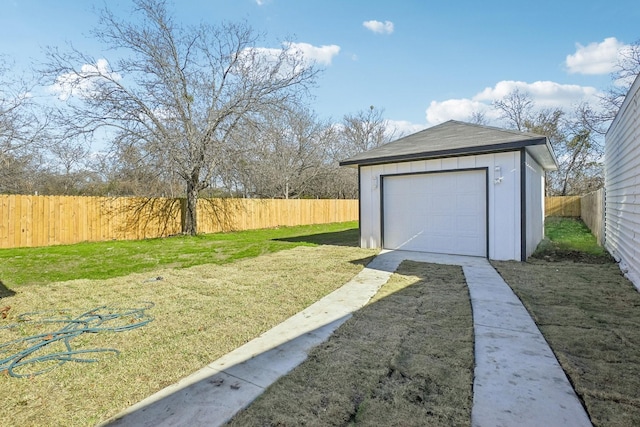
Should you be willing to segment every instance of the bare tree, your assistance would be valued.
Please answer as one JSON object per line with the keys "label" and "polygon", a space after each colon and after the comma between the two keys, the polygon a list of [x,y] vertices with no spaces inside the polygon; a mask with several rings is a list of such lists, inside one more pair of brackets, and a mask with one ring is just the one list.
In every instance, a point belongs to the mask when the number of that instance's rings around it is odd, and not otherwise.
{"label": "bare tree", "polygon": [[474,124],[483,125],[487,125],[489,122],[484,111],[473,111],[469,119],[469,122]]}
{"label": "bare tree", "polygon": [[501,118],[507,121],[508,125],[511,126],[519,131],[525,131],[525,122],[530,116],[534,106],[534,104],[529,94],[516,88],[503,98],[498,100],[494,101],[493,105],[501,114]]}
{"label": "bare tree", "polygon": [[547,172],[546,191],[548,195],[582,195],[602,187],[602,167],[601,160],[603,153],[603,149],[595,133],[584,125],[581,117],[582,107],[579,106],[572,116],[568,116],[562,109],[544,109],[526,119],[523,125],[525,131],[544,135],[548,138],[559,163],[559,170]]}
{"label": "bare tree", "polygon": [[372,149],[390,141],[394,136],[389,134],[389,130],[383,117],[384,110],[370,106],[367,110],[361,111],[354,114],[346,114],[343,118],[342,124],[343,126],[343,142],[342,153],[345,157]]}
{"label": "bare tree", "polygon": [[602,99],[602,105],[605,111],[599,119],[608,122],[614,118],[622,104],[632,84],[636,77],[640,72],[640,39],[619,52],[618,60],[614,71],[611,75],[612,85]]}
{"label": "bare tree", "polygon": [[115,51],[120,59],[114,62],[94,58],[72,49],[64,54],[57,49],[49,49],[47,71],[54,79],[60,98],[66,101],[65,108],[60,111],[66,131],[65,137],[92,134],[101,128],[109,128],[116,147],[135,147],[140,154],[140,162],[168,166],[184,183],[186,198],[186,211],[183,233],[197,234],[197,202],[200,192],[216,182],[225,158],[225,151],[232,136],[243,123],[254,121],[265,109],[274,110],[297,102],[316,78],[317,70],[299,52],[289,48],[268,50],[256,47],[259,37],[245,24],[226,23],[219,26],[203,24],[197,27],[185,28],[174,22],[163,0],[134,0],[136,21],[124,22],[107,9],[102,11],[100,25],[94,32],[96,38]]}
{"label": "bare tree", "polygon": [[515,90],[502,99],[494,102],[494,108],[498,109],[511,126],[520,131],[539,134],[547,136],[560,166],[557,171],[546,172],[546,195],[580,195],[598,189],[602,184],[602,163],[603,147],[597,132],[590,127],[590,123],[586,118],[590,113],[589,106],[585,104],[580,105],[573,111],[569,113],[560,108],[543,109],[537,110],[533,101],[528,94]]}
{"label": "bare tree", "polygon": [[335,131],[328,123],[318,120],[310,110],[301,108],[293,108],[284,113],[278,112],[265,116],[262,122],[243,138],[250,143],[242,156],[241,171],[244,177],[243,185],[251,196],[285,198],[316,197],[318,178],[326,174],[327,142]]}
{"label": "bare tree", "polygon": [[390,130],[387,123],[383,116],[384,110],[371,106],[367,109],[359,111],[354,114],[346,114],[343,118],[342,123],[335,129],[337,133],[334,138],[327,139],[328,157],[328,176],[321,188],[322,193],[328,197],[343,198],[358,198],[357,170],[350,168],[340,167],[339,162],[351,156],[380,146],[393,140],[396,136],[395,130]]}
{"label": "bare tree", "polygon": [[0,193],[18,193],[29,192],[33,190],[31,179],[33,175],[33,170],[39,166],[40,148],[47,125],[47,121],[38,112],[30,94],[32,85],[28,84],[23,78],[10,75],[11,64],[0,56]]}

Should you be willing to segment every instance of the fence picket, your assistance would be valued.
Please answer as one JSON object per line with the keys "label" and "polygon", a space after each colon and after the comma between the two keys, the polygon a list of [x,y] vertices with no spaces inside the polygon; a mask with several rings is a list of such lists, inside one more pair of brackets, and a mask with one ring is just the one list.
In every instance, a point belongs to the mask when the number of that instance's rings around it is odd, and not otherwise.
{"label": "fence picket", "polygon": [[577,217],[581,217],[581,206],[580,202],[581,196],[553,196],[545,198],[545,216]]}
{"label": "fence picket", "polygon": [[[82,241],[101,241],[117,239],[131,240],[172,235],[180,232],[182,216],[180,199],[161,199],[53,196],[15,195],[0,195],[0,248],[28,247],[78,243]],[[199,231],[203,233],[322,223],[352,221],[358,219],[358,200],[208,199],[204,199],[198,205]]]}

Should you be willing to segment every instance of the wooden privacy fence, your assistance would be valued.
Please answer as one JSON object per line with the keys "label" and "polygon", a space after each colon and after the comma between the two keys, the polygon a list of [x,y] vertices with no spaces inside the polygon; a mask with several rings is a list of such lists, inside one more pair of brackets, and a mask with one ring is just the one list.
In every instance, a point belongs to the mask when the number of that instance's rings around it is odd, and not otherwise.
{"label": "wooden privacy fence", "polygon": [[[128,198],[10,195],[0,195],[0,248],[29,247],[69,244],[86,241],[129,240],[167,236],[180,233],[183,219],[184,199],[154,198]],[[198,206],[198,231],[204,233],[277,227],[350,221],[358,219],[358,200],[238,199],[200,199]]]}
{"label": "wooden privacy fence", "polygon": [[584,223],[588,226],[592,233],[596,238],[599,245],[602,245],[604,237],[604,189],[600,189],[584,196],[568,196],[546,197],[545,202],[545,216],[580,217]]}
{"label": "wooden privacy fence", "polygon": [[545,216],[577,217],[581,217],[581,196],[553,196],[545,198]]}
{"label": "wooden privacy fence", "polygon": [[591,231],[596,238],[599,245],[603,245],[604,229],[604,187],[598,190],[581,197],[581,218]]}

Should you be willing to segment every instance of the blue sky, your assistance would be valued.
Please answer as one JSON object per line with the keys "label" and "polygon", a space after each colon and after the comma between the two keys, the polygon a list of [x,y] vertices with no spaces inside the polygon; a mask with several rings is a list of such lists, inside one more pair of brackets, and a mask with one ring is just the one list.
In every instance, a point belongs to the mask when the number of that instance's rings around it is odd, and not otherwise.
{"label": "blue sky", "polygon": [[[503,96],[516,87],[529,93],[539,106],[558,106],[568,108],[581,101],[592,101],[611,84],[610,73],[618,51],[640,38],[640,7],[636,1],[547,1],[458,0],[454,2],[418,0],[373,1],[349,0],[176,0],[169,3],[178,21],[187,24],[245,20],[257,31],[267,33],[261,47],[280,48],[283,41],[295,42],[324,69],[313,92],[312,107],[320,117],[339,121],[344,114],[366,109],[371,105],[385,110],[384,117],[404,131],[415,131],[449,119],[468,120],[472,111],[486,111],[488,120],[494,119],[490,106],[492,100]],[[103,6],[104,0],[0,0],[0,52],[16,62],[17,68],[42,59],[42,48],[48,45],[63,47],[67,41],[97,58],[110,57],[88,34],[98,19],[92,8]],[[109,8],[126,17],[132,4],[127,0],[106,0]]]}

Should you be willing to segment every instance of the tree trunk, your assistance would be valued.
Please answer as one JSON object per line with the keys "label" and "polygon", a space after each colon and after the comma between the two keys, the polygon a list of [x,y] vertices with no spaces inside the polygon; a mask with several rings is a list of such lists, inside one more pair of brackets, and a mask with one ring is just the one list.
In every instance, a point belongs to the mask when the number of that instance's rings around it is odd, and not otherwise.
{"label": "tree trunk", "polygon": [[191,181],[187,181],[186,206],[186,211],[184,217],[183,227],[182,232],[185,234],[189,234],[193,236],[197,235],[197,209],[198,191],[195,184]]}

